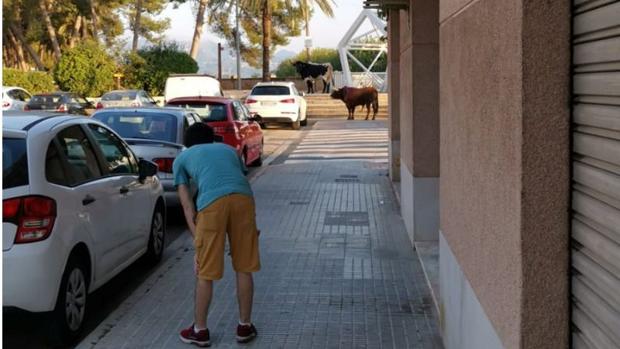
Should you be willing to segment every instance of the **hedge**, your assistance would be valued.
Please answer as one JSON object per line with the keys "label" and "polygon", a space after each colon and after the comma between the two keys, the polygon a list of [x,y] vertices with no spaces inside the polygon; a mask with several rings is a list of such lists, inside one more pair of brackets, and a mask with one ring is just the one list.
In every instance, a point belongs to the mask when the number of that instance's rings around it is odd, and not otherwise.
{"label": "hedge", "polygon": [[40,71],[23,71],[15,69],[3,68],[2,74],[2,81],[4,86],[16,86],[21,87],[34,94],[53,91],[57,89],[55,85],[52,77],[49,73]]}

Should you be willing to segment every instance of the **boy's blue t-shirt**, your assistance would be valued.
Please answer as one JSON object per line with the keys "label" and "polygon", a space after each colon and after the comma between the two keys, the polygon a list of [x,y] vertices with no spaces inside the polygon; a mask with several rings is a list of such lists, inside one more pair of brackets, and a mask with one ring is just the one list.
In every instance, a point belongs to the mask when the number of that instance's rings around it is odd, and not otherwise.
{"label": "boy's blue t-shirt", "polygon": [[231,194],[241,194],[253,196],[250,185],[244,174],[244,166],[233,148],[223,143],[212,143],[195,145],[183,151],[175,160],[173,164],[174,185],[189,184],[191,178],[198,186],[198,195],[196,205],[198,211],[202,210],[219,198]]}

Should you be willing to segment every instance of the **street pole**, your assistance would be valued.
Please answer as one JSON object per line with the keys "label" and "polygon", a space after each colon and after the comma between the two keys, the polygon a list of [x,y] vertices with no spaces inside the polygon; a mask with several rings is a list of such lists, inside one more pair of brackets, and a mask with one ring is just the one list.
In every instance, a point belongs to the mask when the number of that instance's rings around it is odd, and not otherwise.
{"label": "street pole", "polygon": [[[310,37],[309,24],[309,15],[308,0],[304,0],[304,6],[305,24],[305,28],[306,40]],[[306,52],[307,60],[309,63],[310,59],[310,47],[306,46]]]}
{"label": "street pole", "polygon": [[221,53],[223,49],[220,42],[219,44],[218,42],[218,80],[220,80],[221,82],[222,76],[222,66],[221,57]]}
{"label": "street pole", "polygon": [[237,60],[236,62],[237,68],[237,89],[240,90],[242,89],[241,70],[240,44],[239,19],[239,0],[236,0],[236,4],[235,9],[236,13],[235,18],[236,16],[236,23],[235,40]]}

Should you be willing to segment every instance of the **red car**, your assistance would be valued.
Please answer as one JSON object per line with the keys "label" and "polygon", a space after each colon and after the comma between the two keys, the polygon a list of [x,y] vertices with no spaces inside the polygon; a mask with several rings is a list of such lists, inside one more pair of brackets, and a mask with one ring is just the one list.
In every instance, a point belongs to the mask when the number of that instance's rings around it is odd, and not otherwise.
{"label": "red car", "polygon": [[225,97],[207,96],[203,97],[181,97],[172,99],[167,102],[167,106],[189,108],[194,110],[200,117],[205,122],[214,129],[215,133],[223,137],[223,142],[235,148],[240,157],[244,158],[244,163],[249,166],[258,166],[262,165],[263,142],[263,134],[256,117],[251,116],[246,107],[239,101]]}

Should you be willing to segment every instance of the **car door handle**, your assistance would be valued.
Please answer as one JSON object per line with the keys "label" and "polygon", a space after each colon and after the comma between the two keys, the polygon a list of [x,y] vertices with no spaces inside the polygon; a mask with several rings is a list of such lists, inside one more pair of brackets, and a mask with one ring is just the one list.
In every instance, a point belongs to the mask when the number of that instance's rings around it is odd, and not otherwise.
{"label": "car door handle", "polygon": [[120,189],[120,194],[125,194],[129,192],[129,188],[124,186],[123,185]]}
{"label": "car door handle", "polygon": [[86,195],[82,201],[83,206],[86,206],[96,201],[96,199],[90,195]]}

